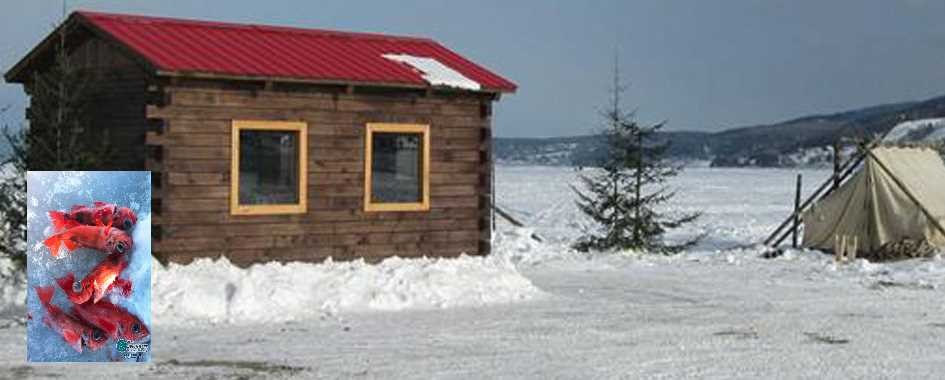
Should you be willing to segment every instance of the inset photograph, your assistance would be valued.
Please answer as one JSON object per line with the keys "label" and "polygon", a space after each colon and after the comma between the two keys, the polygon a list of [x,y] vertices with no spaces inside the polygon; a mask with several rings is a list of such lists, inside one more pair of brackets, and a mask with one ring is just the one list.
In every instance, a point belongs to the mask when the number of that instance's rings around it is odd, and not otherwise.
{"label": "inset photograph", "polygon": [[30,171],[27,175],[27,359],[31,362],[146,362],[150,360],[151,344],[151,174],[146,171]]}

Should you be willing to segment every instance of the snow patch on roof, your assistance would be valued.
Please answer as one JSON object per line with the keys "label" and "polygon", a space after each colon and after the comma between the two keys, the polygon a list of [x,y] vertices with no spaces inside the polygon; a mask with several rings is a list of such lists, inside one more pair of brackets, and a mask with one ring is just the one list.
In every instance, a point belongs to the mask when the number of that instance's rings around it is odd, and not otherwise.
{"label": "snow patch on roof", "polygon": [[423,79],[432,85],[438,85],[471,90],[480,90],[481,86],[479,83],[463,75],[433,58],[412,56],[405,54],[384,54],[383,57],[390,60],[407,64],[420,72]]}

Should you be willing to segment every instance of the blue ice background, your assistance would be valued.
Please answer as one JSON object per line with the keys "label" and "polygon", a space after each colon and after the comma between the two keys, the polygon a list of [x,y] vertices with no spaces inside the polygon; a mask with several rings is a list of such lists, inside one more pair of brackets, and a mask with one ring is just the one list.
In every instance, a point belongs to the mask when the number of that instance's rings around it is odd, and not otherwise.
{"label": "blue ice background", "polygon": [[[68,210],[74,204],[91,205],[93,201],[103,201],[129,207],[137,213],[138,221],[132,232],[134,247],[131,253],[129,265],[119,277],[132,280],[133,286],[132,297],[126,299],[119,294],[109,294],[110,300],[140,318],[148,328],[152,331],[151,316],[151,183],[150,172],[32,172],[27,173],[27,258],[27,278],[29,286],[27,293],[27,311],[32,316],[27,325],[27,361],[75,362],[110,361],[120,358],[115,347],[115,341],[110,339],[102,349],[92,352],[83,347],[83,353],[79,354],[65,342],[59,334],[45,325],[42,320],[46,313],[35,292],[34,287],[53,285],[55,292],[52,302],[65,311],[71,311],[71,303],[55,282],[55,278],[63,277],[69,271],[74,272],[77,279],[81,279],[105,257],[105,253],[83,248],[54,258],[42,242],[51,231],[51,224],[46,212],[53,210]],[[150,361],[150,351],[137,361]]]}

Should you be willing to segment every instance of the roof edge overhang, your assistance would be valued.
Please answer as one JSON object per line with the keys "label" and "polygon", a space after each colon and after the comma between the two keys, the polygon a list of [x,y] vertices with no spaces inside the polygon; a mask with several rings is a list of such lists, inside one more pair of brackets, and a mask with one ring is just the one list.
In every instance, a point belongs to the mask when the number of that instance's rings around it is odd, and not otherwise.
{"label": "roof edge overhang", "polygon": [[515,89],[482,88],[478,90],[471,90],[445,86],[424,85],[412,83],[392,82],[358,81],[335,79],[318,79],[291,77],[252,75],[241,75],[196,71],[172,71],[159,69],[154,72],[156,76],[172,78],[187,78],[194,79],[240,81],[284,83],[289,83],[319,85],[326,85],[375,87],[396,89],[421,90],[440,90],[460,92],[493,94],[514,93]]}

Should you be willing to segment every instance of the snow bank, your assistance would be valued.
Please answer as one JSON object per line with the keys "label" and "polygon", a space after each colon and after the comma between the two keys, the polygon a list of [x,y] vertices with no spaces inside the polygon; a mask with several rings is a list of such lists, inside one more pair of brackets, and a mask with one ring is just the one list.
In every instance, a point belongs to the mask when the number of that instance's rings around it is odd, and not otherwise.
{"label": "snow bank", "polygon": [[0,257],[0,313],[9,310],[24,308],[26,296],[26,277],[24,272],[10,259],[6,257]]}
{"label": "snow bank", "polygon": [[257,264],[245,269],[234,266],[224,258],[216,260],[200,259],[188,265],[171,264],[165,268],[155,262],[153,291],[155,320],[159,323],[186,323],[193,320],[201,321],[243,323],[287,321],[321,317],[343,311],[430,309],[505,303],[534,298],[543,293],[520,274],[511,262],[501,257],[462,257],[446,259],[420,258],[407,259],[394,257],[372,265],[363,261],[311,263],[277,263]]}

